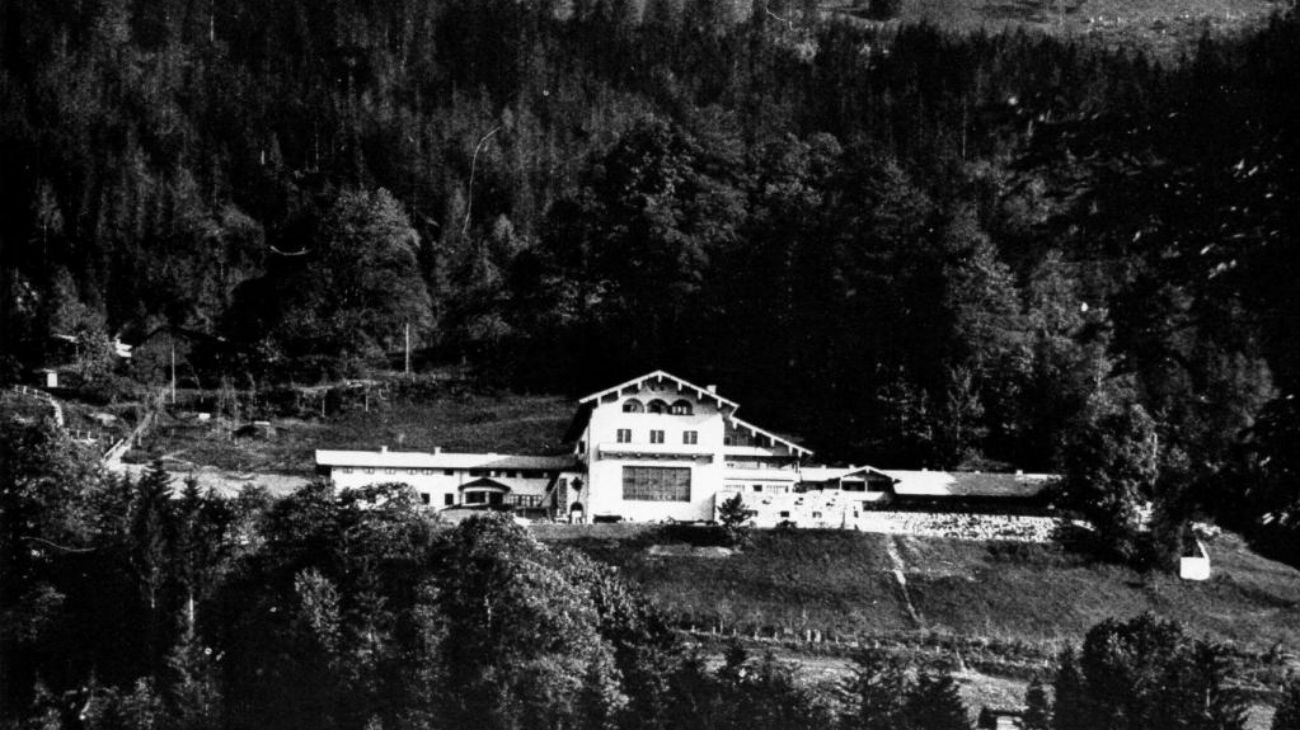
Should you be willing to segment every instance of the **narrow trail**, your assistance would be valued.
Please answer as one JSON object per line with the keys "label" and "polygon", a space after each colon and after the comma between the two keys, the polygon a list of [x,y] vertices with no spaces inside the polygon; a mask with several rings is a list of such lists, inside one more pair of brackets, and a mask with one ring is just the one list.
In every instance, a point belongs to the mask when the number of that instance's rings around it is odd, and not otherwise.
{"label": "narrow trail", "polygon": [[65,425],[65,418],[62,406],[54,397],[43,391],[23,385],[16,385],[10,389],[18,395],[42,401],[52,409],[52,416],[57,426],[62,429]]}
{"label": "narrow trail", "polygon": [[893,567],[892,572],[904,601],[909,616],[917,629],[923,628],[923,622],[911,599],[907,584],[905,573],[905,566],[897,547],[897,536],[890,535],[886,541],[887,553]]}

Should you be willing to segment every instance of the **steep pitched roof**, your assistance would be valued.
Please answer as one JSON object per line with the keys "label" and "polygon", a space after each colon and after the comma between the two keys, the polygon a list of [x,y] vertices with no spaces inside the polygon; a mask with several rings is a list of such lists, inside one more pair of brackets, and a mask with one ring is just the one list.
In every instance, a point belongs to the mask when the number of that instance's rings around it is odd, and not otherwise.
{"label": "steep pitched roof", "polygon": [[762,435],[774,441],[785,445],[793,451],[803,455],[812,455],[812,451],[794,442],[776,435],[733,416],[728,416],[727,419],[734,427],[748,431],[756,435]]}
{"label": "steep pitched roof", "polygon": [[597,403],[603,398],[612,394],[617,395],[629,388],[640,388],[646,383],[651,381],[658,382],[669,381],[675,383],[679,390],[688,390],[695,391],[697,397],[702,400],[709,399],[715,400],[721,406],[729,406],[733,411],[739,408],[739,404],[729,399],[722,397],[705,387],[699,386],[661,370],[655,371],[627,381],[616,386],[602,390],[579,399],[579,404]]}

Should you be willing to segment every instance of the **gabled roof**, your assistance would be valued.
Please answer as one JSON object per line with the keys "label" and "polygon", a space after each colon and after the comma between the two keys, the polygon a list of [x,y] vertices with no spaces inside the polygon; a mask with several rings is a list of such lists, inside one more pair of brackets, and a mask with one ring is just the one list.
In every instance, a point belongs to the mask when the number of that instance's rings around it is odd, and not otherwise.
{"label": "gabled roof", "polygon": [[509,486],[498,481],[488,478],[482,477],[461,485],[457,488],[461,491],[472,489],[492,489],[507,492],[513,491]]}
{"label": "gabled roof", "polygon": [[640,389],[646,383],[651,381],[658,382],[668,381],[676,384],[679,390],[686,390],[695,391],[696,395],[700,400],[711,399],[716,401],[720,407],[729,406],[733,411],[739,408],[739,404],[731,400],[720,396],[707,388],[696,385],[662,370],[656,370],[645,375],[630,380],[613,387],[594,393],[580,399],[579,404],[597,403],[603,398],[612,394],[621,394],[625,389],[632,388]]}
{"label": "gabled roof", "polygon": [[1058,477],[1050,474],[955,472],[920,470],[885,470],[864,466],[846,473],[841,478],[856,474],[869,472],[893,479],[895,493],[902,496],[929,497],[974,497],[1029,498],[1037,496]]}
{"label": "gabled roof", "polygon": [[883,476],[895,482],[899,481],[892,474],[885,471],[865,464],[864,466],[852,468],[833,478],[837,478],[842,479],[857,475],[864,475],[873,474],[879,476]]}
{"label": "gabled roof", "polygon": [[746,430],[756,435],[762,435],[774,441],[785,445],[793,451],[800,454],[807,455],[812,455],[812,451],[797,444],[789,440],[776,435],[733,416],[728,416],[727,421],[736,428]]}

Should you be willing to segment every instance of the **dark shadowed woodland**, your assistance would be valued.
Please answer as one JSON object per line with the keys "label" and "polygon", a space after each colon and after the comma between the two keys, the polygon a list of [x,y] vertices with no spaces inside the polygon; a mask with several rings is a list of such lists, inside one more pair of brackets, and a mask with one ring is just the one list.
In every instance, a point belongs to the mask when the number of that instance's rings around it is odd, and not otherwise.
{"label": "dark shadowed woodland", "polygon": [[[417,370],[463,364],[482,385],[532,393],[578,393],[655,367],[722,384],[757,419],[797,436],[824,460],[915,467],[1062,472],[1061,501],[1094,521],[1110,558],[1161,567],[1181,549],[1189,519],[1213,519],[1295,565],[1300,559],[1300,349],[1296,349],[1300,160],[1300,20],[1287,8],[1247,31],[1205,34],[1174,52],[1010,29],[963,34],[818,12],[812,3],[636,0],[276,0],[9,0],[0,7],[0,383],[27,382],[38,368],[71,362],[84,388],[110,398],[127,383],[160,383],[165,366],[156,356],[115,364],[113,340],[136,342],[159,329],[187,333],[187,385],[211,389],[322,383],[399,369],[409,332]],[[854,728],[949,728],[917,713],[947,706],[945,678],[870,661],[839,705],[805,694],[777,661],[735,655],[716,670],[691,657],[604,568],[495,524],[438,532],[393,500],[374,510],[308,492],[279,503],[216,501],[194,491],[169,501],[163,474],[132,485],[101,476],[47,429],[8,427],[2,471],[4,727],[447,727],[792,727],[816,716]],[[1115,624],[1109,642],[1154,642],[1208,715],[1177,727],[1235,727],[1214,651],[1164,625]],[[1063,659],[1054,699],[1098,710],[1106,664],[1083,644],[1080,668]],[[1186,696],[1136,699],[1079,727],[1144,727]],[[900,706],[853,715],[885,681]],[[1155,506],[1150,535],[1133,530],[1143,505]],[[898,3],[871,2],[861,15],[889,18]],[[541,590],[536,605],[511,591]]]}

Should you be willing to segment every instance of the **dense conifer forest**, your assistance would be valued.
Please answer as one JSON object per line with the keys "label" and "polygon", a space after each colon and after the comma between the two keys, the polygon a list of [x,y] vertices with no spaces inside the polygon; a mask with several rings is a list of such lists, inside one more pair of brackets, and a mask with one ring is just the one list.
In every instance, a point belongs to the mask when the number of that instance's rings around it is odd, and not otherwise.
{"label": "dense conifer forest", "polygon": [[1300,359],[1296,344],[1296,237],[1300,229],[1300,48],[1294,11],[1242,36],[1205,38],[1176,58],[1017,31],[951,36],[932,28],[834,20],[804,4],[769,0],[743,10],[720,0],[198,2],[194,0],[9,0],[0,14],[0,379],[20,381],[70,339],[87,379],[106,378],[111,342],[170,325],[209,337],[194,358],[207,385],[315,382],[383,367],[409,331],[428,362],[469,362],[485,380],[523,390],[573,392],[658,366],[726,387],[755,417],[800,437],[827,459],[916,467],[1017,468],[1067,472],[1066,495],[1101,527],[1119,558],[1151,552],[1133,539],[1143,506],[1154,502],[1158,560],[1169,558],[1189,517],[1205,513],[1283,551],[1296,545]]}
{"label": "dense conifer forest", "polygon": [[[853,23],[821,16],[805,4],[766,0],[744,12],[721,0],[249,2],[10,0],[0,12],[0,315],[4,332],[0,374],[12,382],[51,359],[52,335],[75,340],[86,374],[102,373],[110,342],[169,325],[212,336],[197,358],[207,385],[313,382],[380,366],[408,332],[432,362],[471,362],[486,379],[521,389],[574,392],[656,366],[726,386],[754,415],[806,440],[823,458],[907,466],[1083,471],[1111,452],[1129,471],[1103,490],[1161,501],[1174,522],[1200,509],[1241,525],[1285,525],[1294,512],[1300,357],[1295,345],[1300,50],[1294,13],[1238,38],[1207,37],[1176,58],[1021,32],[948,36],[930,27]],[[1110,507],[1115,524],[1130,520],[1124,505]]]}

